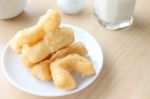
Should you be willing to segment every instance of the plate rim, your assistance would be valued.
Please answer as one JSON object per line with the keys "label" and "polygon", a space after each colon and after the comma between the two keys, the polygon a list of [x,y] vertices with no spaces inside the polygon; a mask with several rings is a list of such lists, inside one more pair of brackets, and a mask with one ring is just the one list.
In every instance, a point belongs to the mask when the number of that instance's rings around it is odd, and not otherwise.
{"label": "plate rim", "polygon": [[69,24],[65,24],[63,23],[59,26],[66,27],[67,27],[80,30],[86,32],[86,36],[87,35],[93,39],[99,46],[98,46],[100,50],[101,54],[101,64],[97,64],[100,65],[101,65],[101,66],[98,72],[90,83],[84,86],[83,88],[66,93],[57,95],[42,94],[34,92],[24,89],[25,88],[21,86],[14,82],[11,78],[7,73],[4,65],[4,59],[5,53],[7,49],[9,47],[9,43],[11,41],[8,41],[8,43],[7,43],[2,51],[1,58],[0,56],[1,62],[0,61],[1,65],[0,63],[2,70],[2,71],[5,76],[10,83],[18,89],[23,91],[29,94],[37,96],[50,97],[57,97],[70,95],[81,91],[85,89],[85,88],[89,86],[97,79],[101,72],[104,62],[104,56],[102,47],[100,43],[101,42],[98,42],[94,36],[89,32],[81,28],[80,28],[77,26]]}

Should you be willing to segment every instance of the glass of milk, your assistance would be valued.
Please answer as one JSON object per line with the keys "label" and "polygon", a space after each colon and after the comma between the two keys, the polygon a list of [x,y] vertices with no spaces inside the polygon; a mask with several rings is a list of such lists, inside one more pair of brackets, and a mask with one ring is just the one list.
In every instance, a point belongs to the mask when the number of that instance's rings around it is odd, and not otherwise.
{"label": "glass of milk", "polygon": [[96,17],[102,26],[107,27],[105,28],[114,29],[112,30],[123,28],[131,25],[133,21],[133,14],[135,6],[136,0],[95,0],[94,5],[94,12]]}

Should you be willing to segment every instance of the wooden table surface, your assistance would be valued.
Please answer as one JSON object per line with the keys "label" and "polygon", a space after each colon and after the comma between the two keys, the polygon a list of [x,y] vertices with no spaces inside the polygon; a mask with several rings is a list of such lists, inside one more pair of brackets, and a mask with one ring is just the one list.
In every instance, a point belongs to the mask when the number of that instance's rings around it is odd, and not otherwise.
{"label": "wooden table surface", "polygon": [[[82,11],[75,15],[66,15],[62,13],[63,22],[75,25],[84,29],[90,32],[101,44],[104,51],[104,63],[103,68],[101,73],[95,82],[91,85],[80,92],[72,95],[62,97],[58,97],[54,99],[115,99],[150,99],[150,0],[137,0],[136,10],[134,16],[134,23],[131,27],[115,31],[109,30],[103,27],[98,23],[93,14],[93,0],[85,0],[85,5]],[[58,9],[56,5],[56,0],[29,0],[28,4],[23,13],[15,18],[8,20],[0,20],[0,55],[5,45],[18,30],[34,25],[37,21],[39,17],[45,13],[49,8],[53,8]],[[40,97],[31,95],[24,92],[16,88],[8,82],[6,78],[0,68],[0,98],[3,99],[51,99],[53,98]]]}

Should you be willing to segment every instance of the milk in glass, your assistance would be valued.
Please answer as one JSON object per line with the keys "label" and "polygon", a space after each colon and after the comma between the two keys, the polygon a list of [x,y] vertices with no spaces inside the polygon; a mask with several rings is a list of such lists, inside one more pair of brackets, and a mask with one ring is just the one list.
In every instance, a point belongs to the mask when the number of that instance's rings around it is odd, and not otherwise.
{"label": "milk in glass", "polygon": [[94,9],[96,17],[102,25],[110,29],[117,29],[129,26],[132,24],[132,18],[135,6],[136,0],[95,0],[94,7]]}

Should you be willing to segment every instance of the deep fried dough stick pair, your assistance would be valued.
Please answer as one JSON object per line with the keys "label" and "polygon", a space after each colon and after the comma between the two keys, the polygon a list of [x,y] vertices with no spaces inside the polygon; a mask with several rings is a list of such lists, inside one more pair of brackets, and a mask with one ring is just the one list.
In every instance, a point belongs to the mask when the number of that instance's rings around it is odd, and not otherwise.
{"label": "deep fried dough stick pair", "polygon": [[80,73],[86,76],[89,76],[95,74],[94,68],[93,67],[90,61],[84,57],[77,54],[70,54],[62,58],[58,59],[57,59],[50,64],[46,61],[39,64],[32,68],[32,75],[37,78],[41,80],[50,80],[52,78],[54,82],[54,85],[59,88],[62,89],[67,90],[74,89],[76,87],[76,83],[73,77],[70,72],[71,71],[79,72]]}
{"label": "deep fried dough stick pair", "polygon": [[22,48],[22,52],[21,56],[24,64],[28,67],[32,67],[37,63],[43,60],[48,56],[54,52],[73,43],[74,39],[74,35],[73,31],[67,28],[59,28],[61,29],[57,29],[53,32],[46,33],[44,37],[44,40],[43,40],[39,42],[33,46],[31,46],[31,47],[27,45]]}
{"label": "deep fried dough stick pair", "polygon": [[65,47],[71,44],[74,40],[74,35],[72,30],[67,28],[59,28],[59,27],[61,20],[60,14],[55,10],[54,10],[50,9],[52,10],[48,10],[46,14],[40,18],[39,22],[34,26],[32,27],[18,32],[11,41],[10,45],[13,50],[18,53],[21,54],[22,60],[23,58],[23,62],[27,67],[31,67],[35,64],[41,61],[47,57],[50,54],[54,52],[63,47]]}
{"label": "deep fried dough stick pair", "polygon": [[62,58],[70,54],[74,54],[74,53],[78,54],[82,56],[85,56],[87,54],[87,50],[86,49],[82,43],[78,42],[78,43],[73,44],[65,48],[59,50],[50,57],[50,59],[48,59],[39,63],[35,65],[34,66],[32,69],[32,75],[38,79],[43,80],[50,80],[51,78],[51,72],[49,67],[50,63],[52,63],[54,60]]}
{"label": "deep fried dough stick pair", "polygon": [[61,59],[57,59],[56,61],[52,62],[50,66],[51,72],[51,73],[55,86],[61,89],[67,90],[74,89],[76,87],[76,83],[73,77],[69,71],[74,71],[82,74],[86,76],[89,76],[94,74],[95,72],[92,65],[90,61],[84,57],[77,54],[69,54],[69,55]]}
{"label": "deep fried dough stick pair", "polygon": [[43,39],[43,38],[45,34],[45,33],[55,30],[59,26],[61,22],[61,18],[59,13],[55,10],[49,9],[51,10],[48,10],[46,14],[40,18],[39,22],[37,23],[38,24],[30,28],[28,28],[18,32],[13,38],[11,41],[11,44],[10,45],[13,50],[17,53],[21,54],[22,49],[23,45],[28,44],[26,45],[32,46],[42,39]]}
{"label": "deep fried dough stick pair", "polygon": [[[51,80],[49,79],[53,78],[54,83],[56,87],[67,90],[72,89],[76,87],[76,84],[74,79],[70,73],[72,71],[78,72],[82,74],[87,76],[92,75],[96,72],[94,70],[92,66],[92,65],[89,60],[88,60],[83,56],[85,56],[87,52],[85,48],[82,43],[76,43],[66,48],[62,49],[58,51],[53,55],[52,56],[49,61],[47,60],[38,64],[32,68],[32,75],[37,78],[41,80]],[[47,63],[50,62],[49,64]],[[47,69],[49,70],[44,70]]]}

